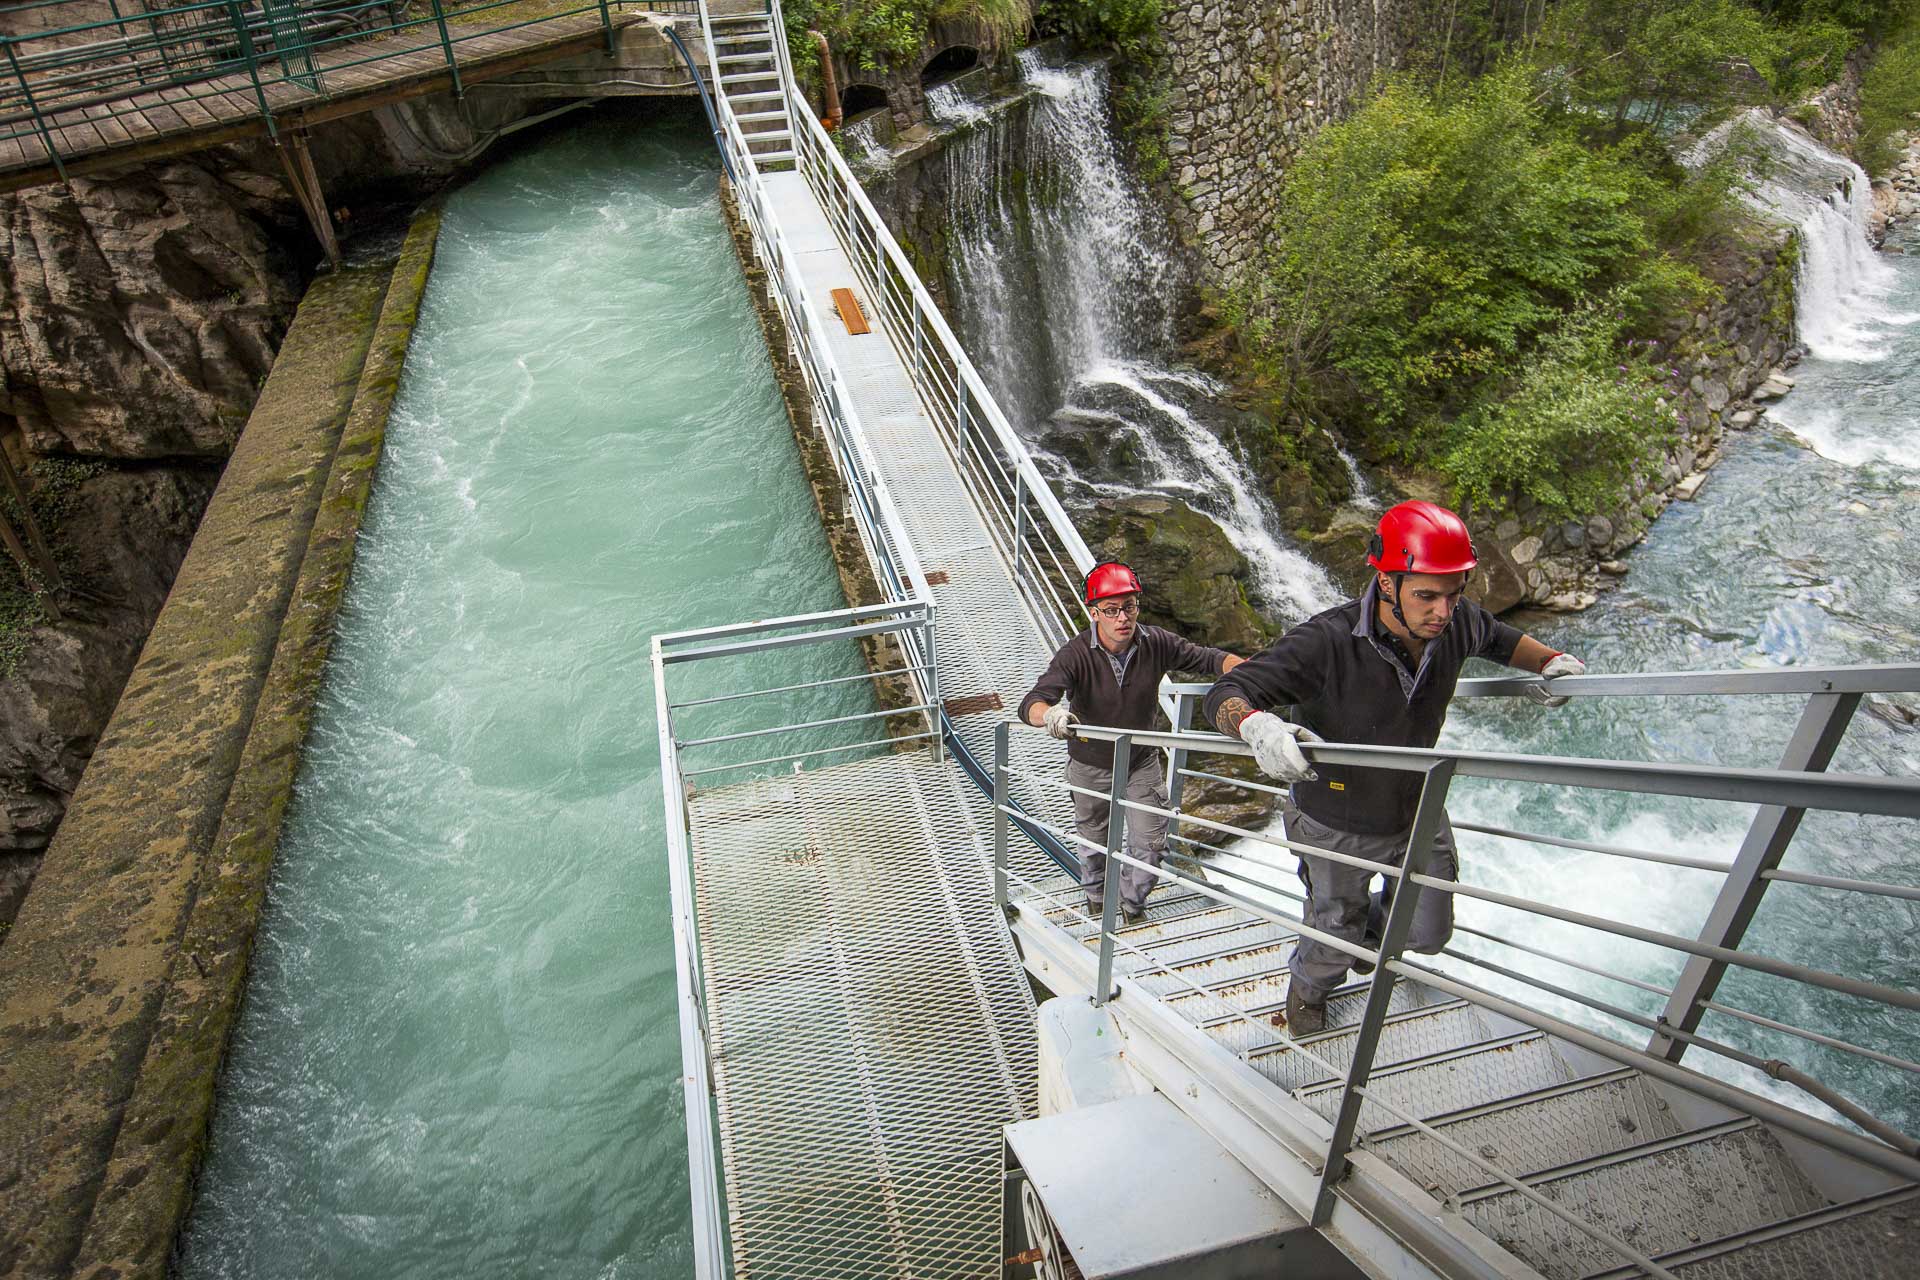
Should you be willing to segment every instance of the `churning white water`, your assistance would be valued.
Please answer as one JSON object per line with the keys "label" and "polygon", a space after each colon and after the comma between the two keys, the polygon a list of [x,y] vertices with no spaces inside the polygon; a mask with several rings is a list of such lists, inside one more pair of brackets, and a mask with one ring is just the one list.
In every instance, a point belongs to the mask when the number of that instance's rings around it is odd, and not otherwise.
{"label": "churning white water", "polygon": [[[1054,66],[1030,50],[1019,55],[1022,81],[1035,94],[1028,110],[999,112],[945,150],[951,210],[947,249],[962,337],[1014,423],[1044,454],[1062,429],[1124,440],[1142,465],[1059,477],[1067,487],[1104,495],[1157,494],[1177,497],[1214,519],[1253,567],[1255,593],[1269,610],[1292,621],[1332,604],[1337,594],[1324,572],[1275,534],[1280,522],[1262,487],[1222,441],[1227,432],[1221,383],[1173,363],[1176,303],[1189,286],[1165,222],[1124,164],[1109,128],[1107,69],[1097,62]],[[958,109],[944,99],[933,108],[941,120],[958,120]]]}

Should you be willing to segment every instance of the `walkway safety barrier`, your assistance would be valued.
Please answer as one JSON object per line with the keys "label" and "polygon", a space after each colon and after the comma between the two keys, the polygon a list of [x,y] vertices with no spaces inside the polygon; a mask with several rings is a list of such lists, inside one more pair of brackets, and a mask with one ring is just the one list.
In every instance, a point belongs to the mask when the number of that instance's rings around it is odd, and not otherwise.
{"label": "walkway safety barrier", "polygon": [[697,0],[563,0],[552,6],[519,0],[199,0],[195,3],[138,7],[134,0],[107,0],[105,18],[99,0],[33,0],[0,7],[0,136],[0,140],[35,139],[65,176],[55,130],[74,124],[88,124],[110,143],[129,134],[132,118],[158,110],[191,119],[206,116],[230,117],[236,91],[250,100],[272,134],[283,89],[299,89],[302,102],[329,96],[328,78],[344,83],[361,69],[399,62],[420,70],[420,54],[437,55],[458,94],[463,91],[458,56],[464,47],[495,35],[595,16],[612,51],[615,13],[634,11],[693,17],[700,10]]}
{"label": "walkway safety barrier", "polygon": [[[1117,765],[1109,800],[1114,814],[1103,846],[1062,828],[1059,840],[1107,855],[1106,915],[1095,923],[1080,912],[1078,889],[1051,892],[1010,868],[1009,829],[1032,816],[1000,806],[995,823],[995,884],[1004,904],[1026,897],[1098,929],[1096,1004],[1116,995],[1116,954],[1133,956],[1197,995],[1215,997],[1204,985],[1160,964],[1122,935],[1115,918],[1120,867],[1151,869],[1160,879],[1375,965],[1349,1061],[1332,1063],[1267,1020],[1258,1028],[1344,1083],[1330,1140],[1319,1158],[1315,1225],[1326,1223],[1348,1171],[1363,1103],[1389,1113],[1652,1276],[1672,1273],[1518,1178],[1525,1173],[1445,1137],[1368,1084],[1396,979],[1414,981],[1557,1038],[1902,1179],[1920,1179],[1920,1141],[1777,1056],[1700,1034],[1702,1016],[1712,1012],[1746,1025],[1756,1037],[1797,1039],[1850,1055],[1892,1082],[1881,1093],[1897,1097],[1920,1066],[1886,1045],[1857,1044],[1714,998],[1722,974],[1736,968],[1910,1015],[1920,1009],[1920,993],[1743,947],[1744,933],[1771,884],[1788,883],[1906,901],[1920,900],[1920,886],[1791,871],[1780,866],[1803,816],[1812,812],[1920,819],[1920,780],[1824,772],[1849,720],[1865,694],[1920,691],[1920,665],[1577,677],[1555,681],[1554,692],[1575,698],[1797,695],[1805,709],[1778,768],[1758,769],[1330,744],[1304,747],[1313,762],[1415,773],[1423,784],[1402,865],[1376,863],[1260,831],[1137,803],[1124,795],[1129,744],[1168,750],[1174,779],[1227,783],[1281,798],[1285,789],[1206,768],[1208,757],[1252,755],[1240,741],[1204,732],[1130,732],[1088,725],[1079,734],[1115,744]],[[1731,863],[1463,821],[1453,829],[1537,846],[1721,873],[1723,885],[1699,931],[1691,937],[1475,884],[1470,860],[1458,882],[1431,875],[1433,845],[1452,785],[1465,778],[1517,781],[1540,786],[1754,805],[1752,825]],[[1450,893],[1510,912],[1664,949],[1685,959],[1680,978],[1670,987],[1487,929],[1457,924],[1456,933],[1618,984],[1626,994],[1604,999],[1453,944],[1443,949],[1444,965],[1413,958],[1403,948],[1423,893]],[[1386,876],[1396,887],[1377,949],[1329,935],[1303,922],[1289,873],[1302,852]],[[1857,1127],[1832,1123],[1678,1063],[1690,1048],[1797,1087]],[[1123,813],[1128,809],[1162,814],[1179,823],[1166,861],[1157,871],[1125,850]],[[1076,790],[1057,777],[1009,766],[1010,726],[1002,725],[996,745],[995,776],[998,795],[1017,779],[1032,787]],[[1489,988],[1487,978],[1599,1014],[1596,1031]],[[1537,677],[1462,681],[1459,697],[1522,696]],[[1157,999],[1138,983],[1117,985],[1132,1006]],[[1179,687],[1181,706],[1191,708],[1207,686]]]}

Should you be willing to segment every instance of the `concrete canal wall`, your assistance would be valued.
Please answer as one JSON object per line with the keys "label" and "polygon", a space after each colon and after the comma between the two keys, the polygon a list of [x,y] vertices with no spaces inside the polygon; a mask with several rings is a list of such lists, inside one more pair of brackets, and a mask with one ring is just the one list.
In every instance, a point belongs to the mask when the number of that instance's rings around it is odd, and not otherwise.
{"label": "concrete canal wall", "polygon": [[397,261],[323,275],[306,294],[158,619],[0,957],[0,1273],[13,1277],[160,1276],[188,1206],[274,857],[400,373],[433,256],[439,216],[432,211],[415,219]]}

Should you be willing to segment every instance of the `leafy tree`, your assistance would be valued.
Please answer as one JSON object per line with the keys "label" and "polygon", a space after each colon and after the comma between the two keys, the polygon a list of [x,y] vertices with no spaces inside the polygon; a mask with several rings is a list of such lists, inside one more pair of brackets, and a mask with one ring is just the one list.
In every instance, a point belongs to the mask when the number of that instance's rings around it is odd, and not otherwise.
{"label": "leafy tree", "polygon": [[1871,173],[1879,173],[1891,166],[1900,155],[1899,131],[1920,127],[1913,117],[1920,109],[1920,20],[1881,48],[1864,74],[1861,93],[1859,161]]}

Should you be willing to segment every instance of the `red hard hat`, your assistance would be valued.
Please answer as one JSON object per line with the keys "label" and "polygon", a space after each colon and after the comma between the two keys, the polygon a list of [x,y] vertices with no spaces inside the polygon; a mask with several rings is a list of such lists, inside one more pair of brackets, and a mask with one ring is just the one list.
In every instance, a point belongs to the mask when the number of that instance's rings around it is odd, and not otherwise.
{"label": "red hard hat", "polygon": [[1412,500],[1394,506],[1383,515],[1369,546],[1368,564],[1391,573],[1447,574],[1470,571],[1477,563],[1476,553],[1464,521],[1455,512],[1428,501]]}
{"label": "red hard hat", "polygon": [[1115,561],[1096,565],[1087,576],[1085,596],[1088,604],[1111,597],[1141,593],[1143,589],[1135,572],[1126,564]]}

